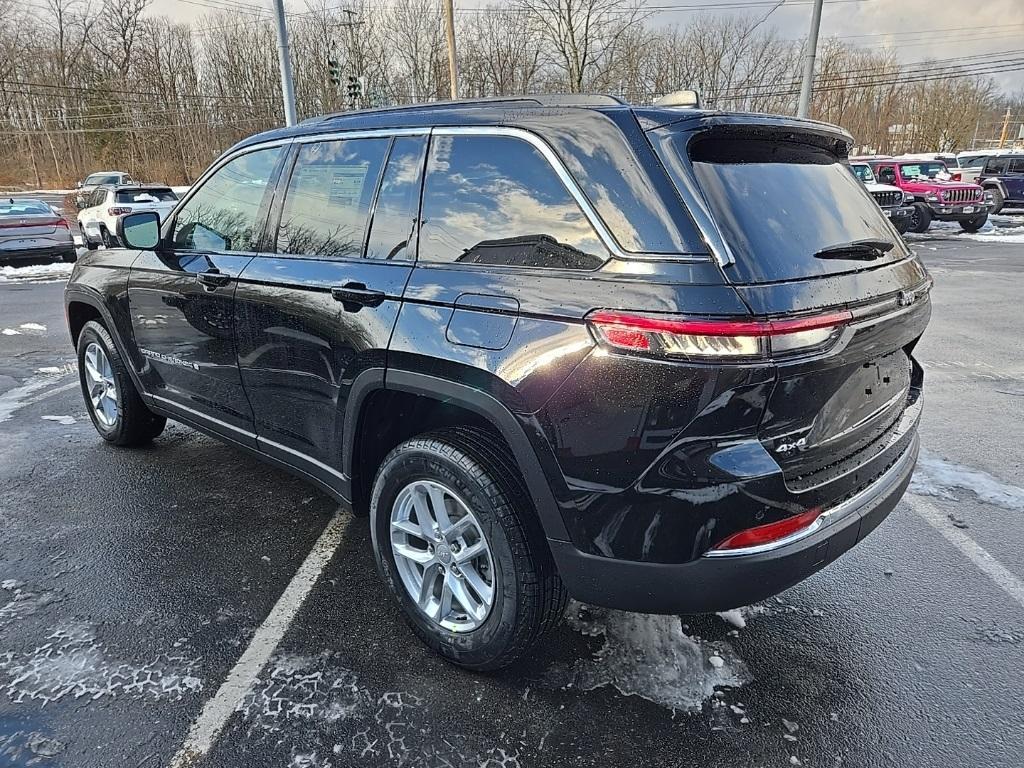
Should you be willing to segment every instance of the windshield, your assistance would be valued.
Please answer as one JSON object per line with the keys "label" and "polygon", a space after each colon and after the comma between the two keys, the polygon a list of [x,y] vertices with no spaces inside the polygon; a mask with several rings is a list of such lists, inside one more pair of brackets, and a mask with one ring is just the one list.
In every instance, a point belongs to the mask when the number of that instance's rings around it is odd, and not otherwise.
{"label": "windshield", "polygon": [[988,155],[977,155],[975,156],[969,156],[958,158],[958,166],[961,168],[979,168],[983,166],[988,158]]}
{"label": "windshield", "polygon": [[150,203],[175,201],[178,199],[174,192],[167,188],[148,188],[146,189],[137,189],[117,191],[115,197],[117,203]]}
{"label": "windshield", "polygon": [[117,184],[120,180],[120,176],[117,174],[95,174],[86,178],[84,184],[92,186],[111,184]]}
{"label": "windshield", "polygon": [[907,180],[921,179],[924,180],[947,180],[952,178],[943,162],[933,161],[929,162],[908,163],[900,165],[901,173],[902,177]]}
{"label": "windshield", "polygon": [[35,215],[43,214],[52,215],[54,211],[45,203],[40,201],[30,200],[9,200],[8,202],[0,203],[0,216]]}
{"label": "windshield", "polygon": [[865,183],[875,183],[875,177],[869,165],[860,163],[851,164],[851,169],[855,176],[861,181]]}
{"label": "windshield", "polygon": [[[737,263],[726,270],[730,280],[743,283],[773,282],[863,270],[905,258],[909,253],[869,193],[842,158],[821,147],[801,143],[766,140],[755,136],[741,138],[708,136],[689,141],[688,133],[667,133],[658,144],[658,152],[689,156],[696,181]],[[893,244],[866,259],[864,254],[836,247],[862,242]],[[666,156],[666,166],[679,184],[693,184],[679,177],[686,169],[681,163]],[[828,259],[817,256],[828,251]]]}

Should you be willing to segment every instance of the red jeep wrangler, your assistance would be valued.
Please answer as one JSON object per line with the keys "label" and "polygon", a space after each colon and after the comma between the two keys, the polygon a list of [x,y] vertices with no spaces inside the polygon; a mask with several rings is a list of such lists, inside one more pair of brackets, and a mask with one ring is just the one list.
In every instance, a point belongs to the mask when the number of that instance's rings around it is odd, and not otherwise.
{"label": "red jeep wrangler", "polygon": [[868,160],[879,183],[897,186],[914,197],[914,212],[911,217],[910,231],[917,233],[925,232],[934,218],[943,221],[957,221],[965,231],[975,232],[985,224],[990,206],[986,201],[982,187],[976,184],[954,181],[944,162],[936,160],[917,160],[898,158]]}

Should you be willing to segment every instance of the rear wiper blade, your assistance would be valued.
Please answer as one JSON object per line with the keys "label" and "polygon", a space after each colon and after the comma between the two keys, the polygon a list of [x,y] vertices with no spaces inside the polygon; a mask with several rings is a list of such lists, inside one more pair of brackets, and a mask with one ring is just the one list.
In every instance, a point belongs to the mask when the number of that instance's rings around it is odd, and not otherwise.
{"label": "rear wiper blade", "polygon": [[814,254],[816,258],[840,258],[870,260],[881,257],[894,247],[894,243],[886,240],[874,239],[864,239],[860,240],[837,244],[820,250]]}

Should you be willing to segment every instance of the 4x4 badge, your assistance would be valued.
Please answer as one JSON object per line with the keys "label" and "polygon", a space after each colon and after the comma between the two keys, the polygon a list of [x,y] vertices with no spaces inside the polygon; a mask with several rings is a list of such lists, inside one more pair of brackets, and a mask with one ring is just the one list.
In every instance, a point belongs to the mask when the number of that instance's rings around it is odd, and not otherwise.
{"label": "4x4 badge", "polygon": [[917,293],[904,290],[898,292],[897,303],[899,307],[906,307],[911,305],[916,301]]}
{"label": "4x4 badge", "polygon": [[801,437],[801,438],[793,442],[779,444],[774,451],[777,453],[787,453],[796,450],[801,450],[805,448],[807,443],[807,437]]}

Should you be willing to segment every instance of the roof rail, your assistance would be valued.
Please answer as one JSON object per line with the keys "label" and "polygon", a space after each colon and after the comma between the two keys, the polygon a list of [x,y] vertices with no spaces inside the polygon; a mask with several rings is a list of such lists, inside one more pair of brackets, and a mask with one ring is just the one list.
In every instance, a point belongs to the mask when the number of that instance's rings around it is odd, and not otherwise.
{"label": "roof rail", "polygon": [[468,107],[484,107],[494,105],[511,105],[561,107],[591,107],[625,105],[625,101],[615,96],[599,94],[535,94],[531,95],[504,96],[445,101],[435,101],[387,107],[373,108],[332,113],[307,119],[301,122],[308,123],[322,122],[359,115],[411,111],[430,111]]}

